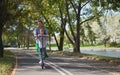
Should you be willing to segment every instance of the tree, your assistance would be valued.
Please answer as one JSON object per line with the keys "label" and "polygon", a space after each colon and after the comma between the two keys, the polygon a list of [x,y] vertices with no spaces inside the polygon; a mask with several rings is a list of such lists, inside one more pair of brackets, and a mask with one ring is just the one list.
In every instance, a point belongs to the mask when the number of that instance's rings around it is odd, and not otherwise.
{"label": "tree", "polygon": [[[80,17],[81,5],[79,0],[77,1],[78,0],[74,1],[69,0],[71,1],[69,1],[65,0],[66,9],[68,22],[72,36],[73,36],[73,39],[71,39],[67,33],[66,31],[66,33],[68,38],[72,44],[74,48],[73,49],[74,52],[80,52]],[[75,14],[75,16],[74,14],[75,18],[70,16],[70,9],[72,9],[73,7],[73,10]],[[73,21],[77,21],[76,22],[75,32],[73,31],[72,24],[75,25],[71,22]],[[71,3],[71,7],[70,5]],[[69,8],[70,6],[71,8]],[[72,20],[72,18],[73,18],[73,19]]]}
{"label": "tree", "polygon": [[[59,42],[58,42],[56,37],[54,33],[54,37],[55,37],[58,48],[59,49],[61,48],[62,49],[63,42],[64,36],[63,38],[64,33],[64,31],[67,36],[69,40],[73,46],[74,48],[73,47],[74,52],[80,52],[80,35],[82,32],[80,34],[81,27],[80,29],[81,25],[82,25],[88,21],[99,18],[99,17],[103,15],[106,10],[108,10],[113,9],[114,5],[115,1],[109,1],[101,0],[97,1],[97,0],[92,1],[92,0],[87,1],[83,0],[64,0],[60,1],[62,0],[57,1],[59,0],[54,0],[46,1],[40,0],[38,6],[39,4],[40,9],[40,13],[44,18],[50,28],[54,30],[53,26],[50,25],[53,25],[51,21],[60,21],[55,23],[57,24],[59,24],[55,26],[57,27],[59,25],[60,38]],[[68,34],[66,26],[68,25],[69,27],[67,28],[69,28],[72,36],[71,38],[69,34]],[[91,43],[94,39],[95,41],[95,38],[90,36],[89,34],[90,39],[91,37]],[[112,6],[110,6],[110,7],[106,4],[112,4]],[[58,10],[56,6],[55,8],[55,5],[57,5],[59,9],[59,10]],[[118,8],[118,4],[117,2],[116,8]],[[66,8],[66,12],[65,12],[63,8]],[[106,8],[107,5],[109,8]],[[81,35],[84,35],[84,31],[83,34]],[[60,12],[58,14],[58,11]],[[53,19],[56,18],[55,20]],[[94,33],[93,35],[95,35]],[[54,9],[51,9],[52,8]]]}
{"label": "tree", "polygon": [[16,12],[16,10],[18,3],[21,1],[19,0],[9,0],[11,1],[7,0],[1,0],[0,3],[0,17],[1,15],[0,20],[0,57],[3,57],[3,49],[2,36],[3,28],[6,22],[12,18],[12,15],[13,17]]}
{"label": "tree", "polygon": [[[63,5],[62,1],[63,2],[62,0],[59,1],[57,0],[58,1],[52,0],[47,1],[49,0],[44,1],[46,0],[42,1],[38,1],[34,2],[36,8],[42,18],[45,22],[44,24],[45,24],[48,30],[50,36],[51,34],[55,39],[58,49],[59,50],[63,50],[64,38],[64,32],[63,17],[62,8],[63,8],[65,7],[61,5]],[[58,40],[58,38],[55,34],[55,32],[57,32],[60,31],[60,40]],[[52,8],[54,9],[51,9]]]}
{"label": "tree", "polygon": [[[107,1],[103,0],[98,1],[100,2],[95,2],[94,0],[92,5],[96,7],[102,8],[102,16],[98,17],[97,20],[98,23],[100,27],[102,32],[102,36],[101,37],[103,38],[103,42],[105,46],[105,48],[108,41],[109,41],[111,37],[110,38],[110,33],[108,33],[109,28],[107,27],[111,27],[111,25],[114,21],[113,20],[115,19],[111,18],[113,19],[108,23],[108,22],[110,18],[108,20],[108,15],[112,14],[116,12],[119,12],[120,8],[120,4],[119,6],[120,1],[116,0],[105,0]],[[109,29],[112,29],[116,26],[113,27]],[[113,30],[112,33],[114,33]],[[110,23],[111,21],[112,23]]]}

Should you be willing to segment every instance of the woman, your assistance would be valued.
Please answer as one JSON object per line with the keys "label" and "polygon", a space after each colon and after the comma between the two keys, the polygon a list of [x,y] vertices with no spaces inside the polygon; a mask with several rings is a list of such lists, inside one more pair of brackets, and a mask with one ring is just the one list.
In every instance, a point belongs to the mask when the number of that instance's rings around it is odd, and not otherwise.
{"label": "woman", "polygon": [[[40,30],[43,29],[44,31],[44,35],[48,35],[48,33],[46,27],[44,26],[43,25],[41,20],[40,19],[37,23],[37,26],[34,31],[34,35],[36,40],[36,48],[38,53],[38,57],[40,57],[40,51],[39,40],[38,40],[40,33],[41,35]],[[48,57],[47,52],[45,56]],[[39,61],[39,63],[40,63],[40,62]]]}

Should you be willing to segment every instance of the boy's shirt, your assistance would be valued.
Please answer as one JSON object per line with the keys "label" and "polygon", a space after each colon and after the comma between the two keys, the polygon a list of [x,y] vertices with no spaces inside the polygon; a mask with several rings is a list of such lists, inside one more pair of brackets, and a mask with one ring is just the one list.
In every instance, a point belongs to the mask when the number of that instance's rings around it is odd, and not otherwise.
{"label": "boy's shirt", "polygon": [[[38,35],[39,33],[40,35],[40,28],[36,27],[34,30],[34,36]],[[48,34],[46,27],[42,26],[43,29],[46,35]]]}
{"label": "boy's shirt", "polygon": [[47,44],[47,37],[45,35],[39,34],[38,33],[37,43],[38,41],[39,48],[46,48]]}
{"label": "boy's shirt", "polygon": [[[34,36],[38,36],[36,35],[40,34],[40,28],[37,27],[35,28],[33,34],[34,32]],[[46,36],[48,33],[46,27],[42,26],[42,27],[44,31]],[[38,43],[38,41],[36,37],[35,40],[36,38],[36,43]]]}

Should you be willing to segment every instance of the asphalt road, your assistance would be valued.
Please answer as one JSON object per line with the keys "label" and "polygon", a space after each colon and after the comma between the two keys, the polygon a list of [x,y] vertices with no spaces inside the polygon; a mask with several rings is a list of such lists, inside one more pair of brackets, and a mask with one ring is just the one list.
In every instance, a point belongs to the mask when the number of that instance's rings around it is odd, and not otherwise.
{"label": "asphalt road", "polygon": [[15,53],[17,57],[17,63],[16,63],[17,65],[15,69],[14,68],[14,72],[13,75],[120,75],[120,67],[118,66],[114,66],[107,64],[103,62],[98,62],[87,60],[80,59],[78,58],[70,57],[64,56],[66,57],[61,56],[49,55],[49,58],[46,59],[45,64],[45,68],[43,69],[41,69],[41,67],[39,63],[37,62],[39,62],[39,58],[37,56],[36,52],[32,50],[23,50],[25,49],[21,50],[11,49],[11,51]]}

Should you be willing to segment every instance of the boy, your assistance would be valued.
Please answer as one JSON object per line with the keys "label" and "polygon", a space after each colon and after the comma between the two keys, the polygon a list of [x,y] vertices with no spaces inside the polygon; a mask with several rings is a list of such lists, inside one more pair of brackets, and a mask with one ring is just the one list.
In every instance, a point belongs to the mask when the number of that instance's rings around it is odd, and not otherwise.
{"label": "boy", "polygon": [[42,28],[40,28],[39,32],[40,30],[40,34],[38,34],[37,41],[38,39],[38,44],[41,56],[40,55],[40,59],[39,63],[41,64],[41,60],[43,59],[44,61],[47,53],[46,52],[47,40],[48,35],[46,35],[44,29]]}

